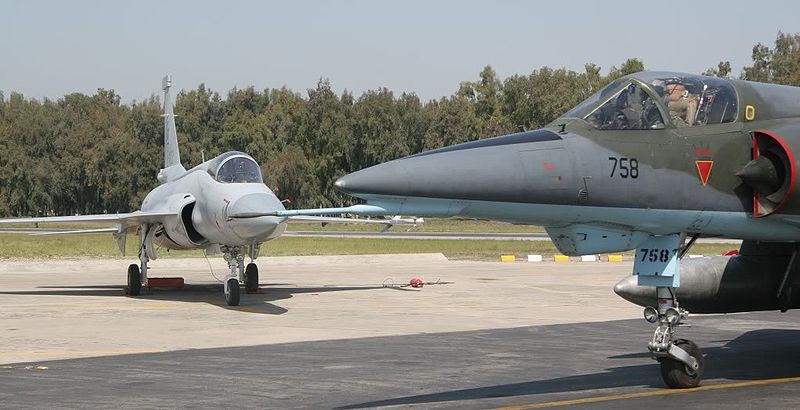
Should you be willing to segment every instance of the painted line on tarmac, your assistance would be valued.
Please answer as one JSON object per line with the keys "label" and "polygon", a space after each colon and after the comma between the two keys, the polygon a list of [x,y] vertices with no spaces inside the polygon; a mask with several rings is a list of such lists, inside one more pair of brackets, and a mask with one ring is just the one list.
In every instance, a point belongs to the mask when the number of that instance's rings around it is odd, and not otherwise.
{"label": "painted line on tarmac", "polygon": [[611,401],[664,396],[678,394],[698,393],[708,391],[742,388],[769,385],[800,382],[800,377],[789,377],[787,378],[780,378],[757,380],[741,382],[734,382],[706,385],[690,389],[668,389],[635,393],[627,393],[588,397],[577,399],[564,400],[527,404],[495,408],[495,410],[526,410],[588,404]]}

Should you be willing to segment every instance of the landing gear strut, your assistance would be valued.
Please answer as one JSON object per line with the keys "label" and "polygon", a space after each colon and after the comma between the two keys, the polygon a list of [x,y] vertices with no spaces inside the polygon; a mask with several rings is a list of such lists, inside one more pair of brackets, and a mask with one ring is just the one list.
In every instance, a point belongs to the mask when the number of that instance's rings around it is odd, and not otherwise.
{"label": "landing gear strut", "polygon": [[701,350],[694,342],[684,339],[675,339],[675,330],[688,316],[688,312],[678,306],[675,302],[674,289],[666,287],[657,287],[658,308],[650,307],[645,308],[645,319],[649,322],[658,324],[652,340],[648,345],[652,358],[660,362],[662,379],[671,388],[691,388],[699,386],[704,370],[704,363]]}

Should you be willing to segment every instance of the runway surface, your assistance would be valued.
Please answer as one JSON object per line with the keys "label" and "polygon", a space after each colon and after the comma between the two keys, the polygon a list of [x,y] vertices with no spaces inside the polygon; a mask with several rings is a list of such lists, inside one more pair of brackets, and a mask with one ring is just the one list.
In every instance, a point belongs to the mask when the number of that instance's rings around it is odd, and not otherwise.
{"label": "runway surface", "polygon": [[[220,289],[203,278],[202,259],[159,259],[164,274],[182,271],[193,286],[179,291],[154,291],[140,298],[124,298],[117,287],[125,261],[50,261],[31,266],[23,260],[0,263],[0,328],[4,351],[0,367],[0,403],[11,408],[72,407],[123,407],[363,408],[378,407],[454,408],[541,407],[563,406],[601,408],[682,408],[793,408],[800,398],[800,312],[773,312],[691,317],[692,328],[682,328],[680,335],[698,342],[706,355],[706,378],[703,389],[675,391],[663,388],[656,363],[643,352],[654,328],[640,319],[640,309],[619,300],[607,286],[626,274],[629,264],[507,264],[484,262],[450,262],[434,255],[407,255],[382,257],[272,258],[261,263],[264,274],[272,268],[261,295],[243,295],[243,307],[222,307]],[[421,269],[447,283],[414,290],[366,286],[377,277],[419,274]],[[31,276],[31,283],[19,283],[22,273]]]}

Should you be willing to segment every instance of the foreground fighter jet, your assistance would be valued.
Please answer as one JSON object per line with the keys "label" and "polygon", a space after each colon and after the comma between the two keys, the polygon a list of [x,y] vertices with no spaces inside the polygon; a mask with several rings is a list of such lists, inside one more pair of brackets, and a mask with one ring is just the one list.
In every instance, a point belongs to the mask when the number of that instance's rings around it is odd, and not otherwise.
{"label": "foreground fighter jet", "polygon": [[[0,219],[0,223],[81,222],[113,222],[113,227],[107,228],[52,232],[47,234],[77,234],[109,232],[117,241],[123,255],[128,232],[138,232],[140,239],[139,256],[140,264],[130,264],[127,274],[129,295],[136,296],[148,282],[148,261],[157,258],[156,246],[178,250],[203,249],[210,253],[222,252],[229,266],[230,274],[224,283],[226,304],[233,306],[238,305],[240,298],[240,284],[244,284],[247,291],[256,291],[259,285],[258,268],[254,261],[258,257],[261,244],[278,237],[284,232],[290,220],[327,223],[370,223],[383,225],[387,228],[397,224],[417,224],[423,221],[411,219],[361,220],[320,216],[262,216],[285,209],[282,203],[263,182],[259,166],[254,159],[245,153],[232,151],[202,163],[187,171],[181,164],[172,104],[170,99],[171,75],[163,78],[165,127],[164,134],[164,167],[157,176],[160,185],[147,194],[139,211],[125,214],[116,214]],[[250,263],[244,264],[245,255],[250,258]]]}
{"label": "foreground fighter jet", "polygon": [[[798,241],[800,237],[800,199],[796,197],[797,167],[794,151],[800,150],[800,88],[667,72],[640,72],[616,80],[544,128],[460,144],[405,157],[347,175],[336,182],[337,188],[367,201],[348,210],[363,214],[396,214],[487,219],[544,226],[560,253],[578,255],[635,250],[634,276],[621,282],[614,290],[624,298],[645,307],[645,319],[658,325],[648,349],[660,363],[663,380],[671,387],[681,388],[699,386],[704,369],[702,352],[693,342],[675,337],[676,328],[686,320],[688,309],[700,312],[735,312],[799,308],[800,297],[793,289],[798,280]],[[738,256],[680,260],[700,236],[718,236],[745,240]],[[279,216],[315,214],[308,210],[276,212]]]}

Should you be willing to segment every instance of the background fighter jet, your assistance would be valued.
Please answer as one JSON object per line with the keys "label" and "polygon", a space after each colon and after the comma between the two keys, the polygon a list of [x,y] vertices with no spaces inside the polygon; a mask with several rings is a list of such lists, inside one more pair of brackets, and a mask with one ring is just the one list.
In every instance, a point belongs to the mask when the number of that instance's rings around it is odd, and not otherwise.
{"label": "background fighter jet", "polygon": [[[661,364],[663,380],[671,387],[697,387],[703,375],[703,356],[693,342],[675,338],[675,329],[687,316],[687,309],[702,312],[733,312],[800,307],[800,297],[792,290],[797,278],[797,242],[800,237],[800,199],[796,196],[797,164],[794,152],[800,150],[800,88],[666,72],[643,72],[620,78],[542,129],[475,141],[424,152],[352,173],[336,181],[336,187],[367,202],[349,210],[364,214],[407,214],[423,216],[456,216],[544,226],[558,249],[569,256],[636,249],[634,276],[619,283],[614,290],[624,298],[644,306],[646,319],[658,325],[648,349]],[[679,261],[700,235],[744,239],[739,256]],[[276,211],[279,216],[314,214],[308,211]]]}
{"label": "background fighter jet", "polygon": [[[131,264],[128,269],[128,295],[138,296],[142,286],[147,284],[148,261],[157,258],[156,245],[177,250],[204,249],[210,253],[222,252],[230,268],[230,275],[224,282],[226,304],[233,306],[239,303],[241,282],[249,292],[258,289],[258,269],[254,261],[258,256],[261,244],[279,236],[284,232],[288,221],[375,223],[389,227],[396,224],[415,224],[422,221],[396,218],[384,220],[359,220],[318,216],[275,216],[275,211],[285,210],[283,204],[263,182],[259,166],[253,158],[243,152],[228,152],[202,163],[187,171],[180,162],[173,108],[170,97],[171,76],[163,78],[164,102],[164,167],[157,176],[160,185],[147,194],[139,211],[125,214],[114,214],[2,219],[1,223],[55,222],[107,222],[115,224],[109,228],[54,232],[49,234],[74,234],[108,232],[113,234],[123,255],[128,232],[138,232],[140,239],[139,264]],[[244,264],[245,255],[250,258],[250,263]]]}

